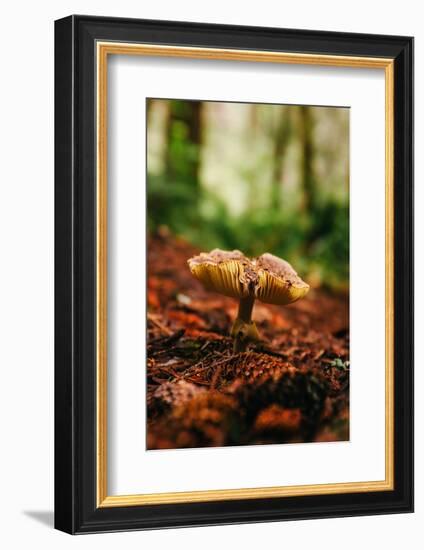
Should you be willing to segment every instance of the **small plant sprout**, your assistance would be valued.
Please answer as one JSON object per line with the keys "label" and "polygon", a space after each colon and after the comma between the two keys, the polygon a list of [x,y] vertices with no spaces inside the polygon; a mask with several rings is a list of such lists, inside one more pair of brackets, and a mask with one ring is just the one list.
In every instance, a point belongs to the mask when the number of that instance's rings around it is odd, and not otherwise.
{"label": "small plant sprout", "polygon": [[297,274],[289,263],[271,254],[267,253],[253,259],[249,259],[238,250],[226,251],[216,249],[208,253],[202,253],[189,259],[188,263],[191,273],[200,281],[207,290],[216,292],[239,300],[239,310],[231,330],[231,335],[234,339],[234,352],[244,351],[250,341],[260,340],[256,325],[252,320],[252,314],[255,298],[265,303],[279,305],[287,305],[301,299],[307,294],[309,287]]}

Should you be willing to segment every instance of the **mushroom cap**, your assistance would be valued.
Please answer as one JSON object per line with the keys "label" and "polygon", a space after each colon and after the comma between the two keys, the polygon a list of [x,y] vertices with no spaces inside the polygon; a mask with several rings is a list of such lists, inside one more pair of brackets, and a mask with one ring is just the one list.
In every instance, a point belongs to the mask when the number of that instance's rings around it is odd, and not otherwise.
{"label": "mushroom cap", "polygon": [[207,290],[215,291],[226,296],[237,298],[243,298],[251,295],[251,287],[255,284],[257,277],[255,271],[252,272],[250,260],[237,250],[229,251],[224,251],[219,249],[215,249],[208,253],[203,253],[188,260],[188,264],[192,274],[201,282]]}
{"label": "mushroom cap", "polygon": [[286,305],[294,302],[304,297],[310,289],[309,285],[302,280],[290,264],[286,261],[266,252],[256,260],[256,266],[259,279],[256,289],[256,297],[263,302],[278,305]]}
{"label": "mushroom cap", "polygon": [[286,305],[294,302],[305,296],[309,289],[309,285],[302,280],[288,262],[277,257],[267,253],[255,259],[251,260],[237,250],[229,251],[215,249],[208,253],[203,253],[188,260],[188,264],[192,274],[201,282],[207,290],[214,291],[227,296],[239,299],[249,297],[256,298],[266,303],[281,305]]}

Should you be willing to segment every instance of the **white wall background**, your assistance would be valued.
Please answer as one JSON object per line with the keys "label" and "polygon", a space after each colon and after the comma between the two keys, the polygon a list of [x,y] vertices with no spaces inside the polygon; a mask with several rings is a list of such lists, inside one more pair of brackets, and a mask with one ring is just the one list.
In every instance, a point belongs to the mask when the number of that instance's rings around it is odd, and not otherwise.
{"label": "white wall background", "polygon": [[[423,12],[414,0],[375,2],[356,0],[342,6],[340,1],[329,0],[294,2],[277,2],[270,0],[249,3],[244,0],[201,2],[197,0],[159,0],[144,3],[127,0],[43,1],[33,2],[16,0],[3,6],[1,32],[0,99],[0,365],[2,378],[0,384],[0,544],[7,549],[33,547],[38,548],[138,548],[142,546],[158,548],[229,548],[233,545],[247,549],[265,546],[348,550],[377,545],[386,549],[403,547],[414,550],[422,547],[424,514],[424,478],[422,466],[424,457],[424,403],[420,390],[424,382],[422,345],[416,349],[416,514],[404,515],[295,522],[72,537],[52,530],[53,477],[53,20],[72,13],[329,30],[414,35],[416,39],[416,205],[423,205],[424,195],[421,183],[424,176],[423,151],[424,42]],[[416,334],[419,341],[424,328],[423,285],[416,285]],[[422,251],[424,216],[416,216],[416,249]],[[424,279],[424,259],[421,251],[416,257],[416,281]]]}

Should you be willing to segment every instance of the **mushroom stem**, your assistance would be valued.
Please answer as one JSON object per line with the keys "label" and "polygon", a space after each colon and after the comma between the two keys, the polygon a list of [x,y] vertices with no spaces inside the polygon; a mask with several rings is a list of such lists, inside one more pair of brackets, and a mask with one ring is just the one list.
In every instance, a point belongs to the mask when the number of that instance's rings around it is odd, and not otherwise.
{"label": "mushroom stem", "polygon": [[255,298],[248,296],[250,297],[242,298],[240,299],[239,303],[238,318],[246,323],[251,323],[251,319]]}
{"label": "mushroom stem", "polygon": [[238,315],[232,326],[231,335],[234,339],[234,344],[233,349],[235,353],[241,352],[245,350],[249,341],[259,340],[259,335],[255,324],[251,319],[255,298],[248,296],[250,297],[240,298]]}

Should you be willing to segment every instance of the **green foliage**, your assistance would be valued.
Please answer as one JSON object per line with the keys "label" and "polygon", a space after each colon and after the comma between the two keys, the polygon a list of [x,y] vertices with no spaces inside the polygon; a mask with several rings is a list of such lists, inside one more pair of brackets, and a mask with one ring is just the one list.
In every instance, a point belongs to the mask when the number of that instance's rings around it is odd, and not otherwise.
{"label": "green foliage", "polygon": [[291,262],[302,275],[314,275],[320,285],[336,288],[349,279],[349,215],[348,206],[329,201],[317,209],[313,216],[301,215],[298,212],[264,208],[253,209],[238,216],[232,216],[226,205],[217,197],[201,188],[195,192],[188,186],[180,182],[170,182],[162,177],[149,176],[148,185],[148,228],[153,232],[160,226],[166,226],[175,234],[184,238],[205,251],[218,247],[224,249],[239,249],[246,254],[254,257],[268,251]]}
{"label": "green foliage", "polygon": [[330,366],[338,368],[340,370],[344,371],[349,370],[350,361],[343,362],[341,359],[337,357],[337,358],[333,360],[330,364]]}
{"label": "green foliage", "polygon": [[340,203],[334,200],[329,200],[318,208],[310,218],[309,223],[309,231],[307,256],[309,264],[309,268],[314,265],[320,279],[328,286],[337,286],[339,282],[347,282],[349,278],[349,206],[345,203]]}
{"label": "green foliage", "polygon": [[[308,124],[305,125],[300,111],[295,106],[287,126],[287,108],[281,111],[275,106],[268,112],[266,106],[259,106],[255,112],[271,115],[260,120],[260,124],[249,122],[253,107],[248,105],[243,112],[245,128],[239,123],[242,119],[220,122],[210,112],[220,115],[221,111],[209,111],[209,118],[205,118],[204,103],[196,101],[166,100],[166,118],[161,130],[163,146],[163,169],[156,173],[148,172],[147,190],[148,208],[148,229],[152,232],[165,225],[174,234],[182,237],[205,251],[218,247],[224,249],[238,249],[252,257],[268,252],[287,259],[309,283],[333,288],[346,286],[349,278],[349,210],[347,189],[342,177],[327,163],[341,153],[337,142],[331,152],[324,150],[315,133],[313,113],[306,111]],[[231,203],[238,195],[229,187],[228,195],[221,190],[220,195],[212,193],[202,180],[202,159],[206,150],[212,150],[206,139],[211,127],[219,136],[218,145],[211,146],[217,163],[226,163],[228,174],[237,167],[238,185],[246,193],[242,208],[234,209]],[[249,123],[252,134],[251,155],[245,156],[241,143],[232,143],[229,137],[239,127],[243,140],[249,136]],[[337,113],[325,111],[320,115],[333,133],[337,127]],[[328,173],[317,170],[316,159],[321,161],[320,166],[330,166]],[[288,187],[285,167],[289,166],[291,175],[288,179],[297,183]],[[235,106],[237,118],[241,116],[240,106]],[[276,128],[286,132],[276,132]]]}

